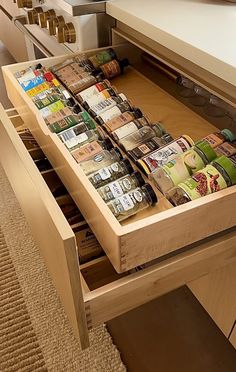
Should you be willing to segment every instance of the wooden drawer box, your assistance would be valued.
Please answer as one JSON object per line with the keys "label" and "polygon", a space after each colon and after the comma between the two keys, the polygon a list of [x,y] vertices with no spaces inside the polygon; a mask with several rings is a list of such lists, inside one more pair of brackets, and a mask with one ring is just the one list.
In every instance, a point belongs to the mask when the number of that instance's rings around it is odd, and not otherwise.
{"label": "wooden drawer box", "polygon": [[[86,221],[82,220],[73,225],[69,224],[62,212],[60,207],[65,200],[70,198],[69,194],[54,197],[52,190],[54,186],[58,186],[58,179],[53,169],[39,172],[34,162],[42,152],[39,148],[27,150],[20,138],[16,130],[1,106],[0,107],[0,143],[1,147],[0,159],[29,224],[32,232],[41,252],[75,334],[81,341],[82,348],[89,346],[88,329],[98,325],[191,281],[216,269],[236,261],[236,229],[231,229],[188,247],[172,256],[158,260],[145,269],[122,274],[117,274],[105,255],[80,265],[78,257],[81,247],[77,232],[83,225],[87,228]],[[18,129],[18,121],[15,119],[15,125]]]}
{"label": "wooden drawer box", "polygon": [[[9,97],[47,156],[59,176],[65,185],[93,231],[117,272],[121,273],[173,251],[229,228],[236,225],[236,214],[234,210],[236,199],[236,186],[227,189],[173,209],[168,201],[157,191],[159,202],[156,207],[148,209],[123,223],[119,223],[99,196],[78,165],[56,135],[51,133],[40,116],[36,108],[14,77],[13,73],[34,64],[32,61],[3,67],[3,73]],[[114,85],[123,92],[153,120],[161,119],[169,132],[175,137],[185,133],[189,135],[195,140],[215,131],[215,127],[195,114],[170,96],[153,83],[132,68],[128,68],[124,75],[114,80]],[[128,55],[132,62],[133,55],[137,61],[138,53],[130,46],[118,47],[118,55]],[[51,66],[67,58],[63,56],[39,61],[44,65]]]}

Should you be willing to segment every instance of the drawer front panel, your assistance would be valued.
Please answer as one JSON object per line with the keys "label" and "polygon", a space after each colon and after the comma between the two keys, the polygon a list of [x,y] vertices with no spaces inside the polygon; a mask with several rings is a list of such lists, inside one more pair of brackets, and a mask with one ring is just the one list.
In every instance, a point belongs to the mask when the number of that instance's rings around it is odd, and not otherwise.
{"label": "drawer front panel", "polygon": [[[88,343],[87,329],[83,310],[77,252],[74,234],[47,186],[19,137],[1,106],[0,111],[1,120],[0,127],[0,144],[1,148],[0,157],[1,162],[13,189],[30,226],[32,233],[41,252],[62,302],[76,334]],[[68,270],[68,266],[73,267],[73,271]]]}
{"label": "drawer front panel", "polygon": [[[14,77],[13,73],[35,63],[31,61],[23,64],[3,67],[4,75],[9,97],[22,115],[36,138],[89,224],[117,271],[122,272],[205,238],[236,225],[236,215],[234,209],[236,198],[236,186],[230,188],[176,208],[168,209],[166,198],[160,196],[159,204],[150,213],[145,211],[121,225],[117,221],[98,195],[68,151],[55,134],[50,133],[43,120],[32,102],[22,89]],[[186,133],[192,136],[194,140],[198,139],[216,130],[216,128],[171,97],[146,78],[132,69],[120,78],[115,80],[114,84],[132,100],[131,93],[134,98],[134,103],[144,109],[147,114],[151,113],[151,120],[163,119],[167,129],[176,136]],[[45,59],[40,62],[47,67],[65,60],[67,56]],[[161,110],[157,109],[157,102],[161,105]],[[137,85],[143,89],[137,90]]]}

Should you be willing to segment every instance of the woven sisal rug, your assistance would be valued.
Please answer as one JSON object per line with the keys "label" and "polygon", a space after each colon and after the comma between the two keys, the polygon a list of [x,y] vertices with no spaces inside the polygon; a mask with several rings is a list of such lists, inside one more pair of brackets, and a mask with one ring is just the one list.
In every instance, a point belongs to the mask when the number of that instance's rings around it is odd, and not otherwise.
{"label": "woven sisal rug", "polygon": [[0,372],[37,371],[49,371],[68,372],[72,371],[93,372],[120,372],[126,370],[120,359],[119,353],[114,344],[104,325],[96,328],[90,332],[90,339],[91,345],[89,349],[82,351],[78,342],[73,335],[71,328],[41,257],[38,249],[34,242],[25,219],[4,172],[0,165],[0,306]]}

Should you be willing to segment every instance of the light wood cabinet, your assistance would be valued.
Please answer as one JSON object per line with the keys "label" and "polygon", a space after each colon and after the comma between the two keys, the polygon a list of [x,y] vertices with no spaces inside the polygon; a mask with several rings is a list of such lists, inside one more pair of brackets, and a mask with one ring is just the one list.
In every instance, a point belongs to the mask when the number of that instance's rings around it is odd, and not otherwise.
{"label": "light wood cabinet", "polygon": [[222,330],[226,337],[228,337],[234,323],[236,315],[236,263],[234,263],[225,267],[215,271],[210,274],[196,280],[188,284],[188,286],[219,327]]}
{"label": "light wood cabinet", "polygon": [[[28,56],[26,43],[24,35],[20,32],[14,24],[12,20],[10,20],[6,14],[0,9],[0,39],[5,45],[8,50],[17,62],[28,61]],[[19,10],[16,5],[12,2],[8,1],[3,1],[0,5],[7,10],[9,14],[13,17],[19,15]]]}
{"label": "light wood cabinet", "polygon": [[[41,251],[76,335],[80,338],[82,347],[88,346],[88,329],[123,313],[225,265],[236,261],[236,236],[235,231],[236,215],[234,211],[236,196],[236,186],[176,208],[173,208],[161,193],[157,192],[159,202],[155,208],[149,209],[121,224],[117,221],[58,137],[49,131],[33,103],[22,89],[14,77],[14,73],[35,63],[33,61],[4,67],[3,72],[9,97],[27,127],[32,133],[55,170],[41,175],[6,115],[1,108],[1,125],[0,129],[1,161],[31,227],[32,232]],[[126,73],[113,81],[118,90],[123,92],[153,120],[163,120],[166,129],[175,137],[185,132],[195,140],[217,130],[214,126],[191,111],[133,68],[128,68]],[[94,233],[107,255],[80,265],[77,257],[80,246],[76,244],[76,229],[69,225],[45,181],[51,177],[49,184],[53,184],[53,172],[58,175]],[[140,61],[141,50],[128,43],[115,49],[119,57],[127,56],[133,64]],[[66,56],[37,61],[48,67],[66,59]],[[147,264],[145,269],[137,272],[128,271],[141,264]],[[88,55],[95,54],[91,50]]]}

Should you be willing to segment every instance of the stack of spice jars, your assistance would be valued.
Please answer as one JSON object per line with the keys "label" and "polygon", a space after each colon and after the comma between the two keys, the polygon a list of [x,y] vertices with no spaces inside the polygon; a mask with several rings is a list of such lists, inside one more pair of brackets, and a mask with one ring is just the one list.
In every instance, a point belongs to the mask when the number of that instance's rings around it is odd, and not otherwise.
{"label": "stack of spice jars", "polygon": [[[161,191],[176,205],[192,199],[179,191],[179,185],[188,178],[213,161],[218,155],[235,156],[235,146],[233,142],[232,133],[226,130],[208,136],[194,145],[193,140],[187,135],[183,135],[175,140],[165,130],[161,123],[151,123],[139,108],[133,106],[124,94],[119,91],[107,80],[123,72],[124,68],[129,64],[127,59],[118,61],[115,53],[111,48],[88,58],[82,54],[53,67],[48,71],[39,65],[29,71],[25,71],[26,76],[19,72],[17,77],[20,83],[26,83],[29,76],[33,81],[32,70],[40,84],[32,88],[32,80],[27,87],[27,91],[40,111],[51,131],[56,133],[80,165],[91,182],[118,220],[122,220],[142,209],[155,204],[157,200],[155,192],[149,184],[145,184],[140,172],[134,171],[128,159],[123,158],[118,148],[114,148],[110,139],[106,137],[105,132],[119,145],[144,173],[150,177]],[[67,90],[60,83],[66,85]],[[217,148],[216,152],[211,148]],[[227,187],[231,182],[227,181]]]}
{"label": "stack of spice jars", "polygon": [[206,137],[202,140],[196,142],[194,146],[183,154],[169,161],[164,165],[155,170],[151,175],[156,185],[166,196],[170,200],[172,204],[176,206],[215,192],[236,184],[236,167],[234,159],[236,152],[236,142],[233,134],[229,129],[225,129],[220,132],[211,134]]}

